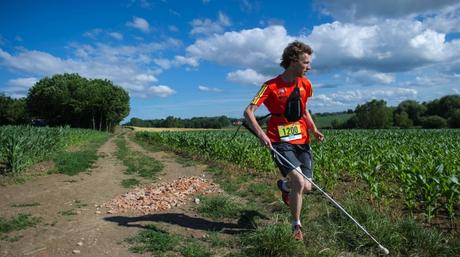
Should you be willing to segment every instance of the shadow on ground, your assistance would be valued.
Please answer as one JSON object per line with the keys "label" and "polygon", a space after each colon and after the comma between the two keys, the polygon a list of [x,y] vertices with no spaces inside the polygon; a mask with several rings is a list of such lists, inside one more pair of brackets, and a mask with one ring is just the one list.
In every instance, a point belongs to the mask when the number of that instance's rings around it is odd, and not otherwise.
{"label": "shadow on ground", "polygon": [[268,219],[266,216],[257,211],[251,210],[240,212],[240,217],[237,223],[233,223],[217,221],[212,221],[197,217],[192,217],[182,213],[170,213],[152,214],[134,217],[122,216],[117,216],[105,217],[104,220],[117,223],[119,226],[134,227],[138,227],[146,230],[147,226],[136,222],[152,221],[150,222],[163,222],[197,230],[212,231],[217,231],[228,234],[237,234],[252,231],[257,227],[255,220],[257,218]]}

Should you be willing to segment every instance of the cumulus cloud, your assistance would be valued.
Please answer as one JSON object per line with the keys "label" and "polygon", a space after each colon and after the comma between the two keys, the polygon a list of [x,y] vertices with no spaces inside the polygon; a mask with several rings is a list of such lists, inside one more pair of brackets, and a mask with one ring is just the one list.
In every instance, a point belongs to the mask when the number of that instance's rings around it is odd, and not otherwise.
{"label": "cumulus cloud", "polygon": [[358,104],[362,104],[373,99],[382,99],[386,101],[388,105],[395,105],[400,103],[401,101],[409,99],[415,99],[418,94],[418,90],[411,88],[374,88],[362,90],[360,89],[353,90],[339,91],[335,93],[314,95],[308,106],[314,107],[333,108],[331,109],[343,108],[341,109],[349,108],[354,109]]}
{"label": "cumulus cloud", "polygon": [[69,49],[73,50],[74,56],[66,59],[55,56],[45,52],[40,51],[23,49],[16,53],[12,54],[0,48],[0,65],[10,69],[17,70],[38,77],[50,76],[61,73],[76,73],[88,78],[99,78],[108,79],[128,90],[132,95],[145,97],[157,93],[163,96],[168,96],[168,92],[161,94],[161,90],[165,89],[159,87],[160,91],[148,90],[152,83],[158,82],[156,76],[162,72],[161,68],[156,68],[152,59],[152,55],[169,47],[175,47],[181,43],[174,39],[170,39],[163,42],[133,45],[124,45],[115,47],[107,44],[84,45],[78,44],[73,44],[69,45]]}
{"label": "cumulus cloud", "polygon": [[133,17],[133,20],[129,22],[126,23],[127,26],[135,28],[142,31],[142,32],[147,33],[150,31],[150,26],[148,22],[143,18],[137,17]]}
{"label": "cumulus cloud", "polygon": [[228,80],[242,84],[245,84],[260,85],[264,82],[270,79],[270,76],[266,76],[262,75],[251,69],[247,69],[243,70],[237,70],[233,72],[231,72],[227,74],[227,78]]}
{"label": "cumulus cloud", "polygon": [[287,35],[285,28],[281,26],[272,26],[262,29],[258,28],[245,30],[228,32],[219,35],[215,34],[205,39],[200,39],[186,49],[188,57],[192,57],[198,60],[202,59],[224,65],[232,65],[244,68],[250,68],[259,72],[268,70],[271,71],[276,70],[283,50],[287,43],[295,39]]}
{"label": "cumulus cloud", "polygon": [[200,91],[209,92],[222,92],[222,89],[217,88],[213,87],[206,87],[208,86],[199,85],[198,88]]}
{"label": "cumulus cloud", "polygon": [[151,86],[148,90],[148,92],[150,95],[162,97],[167,97],[177,92],[175,91],[169,87],[164,85],[160,85],[158,86]]}
{"label": "cumulus cloud", "polygon": [[395,82],[395,76],[391,74],[375,72],[376,71],[363,70],[362,70],[354,72],[350,72],[349,75],[353,80],[359,84],[367,86],[378,84],[390,84]]}
{"label": "cumulus cloud", "polygon": [[231,26],[231,22],[228,16],[227,16],[221,12],[219,12],[218,14],[218,18],[215,22],[209,19],[195,19],[190,22],[191,27],[192,25],[192,29],[190,32],[191,35],[196,35],[200,34],[209,35],[215,33],[219,33],[223,32],[225,27]]}
{"label": "cumulus cloud", "polygon": [[451,61],[460,58],[460,40],[445,41],[445,35],[427,28],[422,22],[415,20],[387,20],[377,25],[359,25],[336,22],[324,24],[315,27],[310,35],[302,40],[311,44],[315,52],[315,58],[313,62],[313,68],[321,70],[344,68],[372,69],[381,72],[401,72],[442,62]]}
{"label": "cumulus cloud", "polygon": [[29,89],[30,88],[37,82],[38,82],[38,79],[34,77],[28,77],[26,78],[22,78],[14,79],[10,80],[6,83],[7,87],[5,90],[8,94],[15,98],[24,97],[26,96]]}
{"label": "cumulus cloud", "polygon": [[458,6],[458,1],[454,0],[439,0],[435,1],[429,0],[407,0],[403,1],[397,0],[380,0],[376,1],[358,0],[343,0],[341,1],[325,0],[320,1],[315,1],[324,14],[332,16],[340,21],[363,21],[372,22],[377,19],[400,18],[427,13],[430,13],[454,6]]}

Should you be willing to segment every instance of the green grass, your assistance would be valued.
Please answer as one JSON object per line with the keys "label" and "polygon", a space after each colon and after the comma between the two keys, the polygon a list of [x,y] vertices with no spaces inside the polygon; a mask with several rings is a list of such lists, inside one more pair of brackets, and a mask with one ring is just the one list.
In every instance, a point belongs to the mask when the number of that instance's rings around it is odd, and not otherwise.
{"label": "green grass", "polygon": [[125,188],[132,188],[139,185],[140,183],[140,181],[134,178],[129,178],[131,179],[125,179],[121,181],[121,185]]}
{"label": "green grass", "polygon": [[33,207],[38,206],[41,204],[37,202],[32,202],[34,203],[28,203],[16,204],[12,204],[9,206],[18,208],[27,207]]}
{"label": "green grass", "polygon": [[255,232],[246,234],[241,237],[242,253],[246,256],[254,256],[252,257],[261,256],[293,257],[296,256],[301,257],[305,256],[306,249],[302,242],[296,241],[292,236],[291,225],[279,223],[275,223],[259,228]]}
{"label": "green grass", "polygon": [[227,195],[218,195],[216,196],[204,196],[200,198],[201,200],[200,204],[197,207],[197,211],[204,216],[216,219],[219,218],[238,218],[241,208],[241,204],[239,203],[233,198]]}
{"label": "green grass", "polygon": [[109,135],[103,134],[98,136],[94,136],[92,141],[84,143],[79,141],[79,150],[70,152],[62,151],[57,154],[52,158],[56,166],[55,170],[59,173],[71,176],[77,175],[81,172],[88,172],[92,166],[98,158],[97,153],[98,148],[108,139]]}
{"label": "green grass", "polygon": [[129,248],[133,253],[139,253],[150,252],[156,255],[169,251],[172,251],[180,241],[180,238],[177,236],[171,235],[165,231],[157,228],[153,225],[147,225],[147,229],[141,232],[137,235],[126,240],[129,243],[134,245]]}
{"label": "green grass", "polygon": [[209,257],[213,256],[206,245],[198,241],[190,241],[184,246],[180,249],[180,253],[185,257]]}
{"label": "green grass", "polygon": [[35,226],[40,220],[41,219],[37,217],[33,217],[29,214],[25,214],[21,213],[14,217],[8,219],[6,218],[0,217],[0,233],[8,233],[13,231],[20,230],[24,229],[28,227]]}
{"label": "green grass", "polygon": [[136,175],[148,179],[155,179],[158,173],[163,170],[164,166],[161,162],[146,156],[139,152],[131,151],[126,145],[125,139],[121,136],[116,139],[116,143],[118,147],[117,156],[123,163],[127,168],[126,173],[128,175]]}
{"label": "green grass", "polygon": [[77,215],[77,212],[73,209],[68,209],[70,210],[60,211],[59,214],[61,214],[63,216],[72,216]]}

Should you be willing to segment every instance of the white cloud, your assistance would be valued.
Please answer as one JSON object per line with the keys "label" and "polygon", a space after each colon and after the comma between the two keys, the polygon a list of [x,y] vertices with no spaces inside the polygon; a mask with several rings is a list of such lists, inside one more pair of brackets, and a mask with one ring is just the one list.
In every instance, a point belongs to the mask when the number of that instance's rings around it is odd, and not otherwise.
{"label": "white cloud", "polygon": [[340,1],[326,0],[316,1],[316,2],[325,14],[330,15],[340,21],[364,21],[370,23],[374,22],[378,19],[395,18],[402,18],[421,14],[430,13],[454,6],[458,6],[458,1],[454,0],[439,0],[435,1],[429,0],[406,0],[402,1],[398,0],[379,0],[375,1],[359,0],[344,0]]}
{"label": "white cloud", "polygon": [[338,108],[345,109],[354,109],[359,104],[363,104],[373,99],[382,99],[386,101],[388,106],[393,106],[399,104],[401,101],[409,99],[416,99],[418,95],[418,90],[411,88],[374,88],[363,90],[360,89],[343,91],[339,91],[335,93],[314,95],[309,102],[309,106],[316,108],[316,107],[333,109],[337,110]]}
{"label": "white cloud", "polygon": [[390,84],[395,82],[395,76],[390,74],[385,73],[381,73],[373,71],[363,70],[362,70],[355,72],[351,72],[349,75],[352,79],[362,85],[366,86],[378,84]]}
{"label": "white cloud", "polygon": [[190,32],[191,35],[195,35],[200,34],[208,35],[216,33],[220,33],[224,31],[224,27],[227,27],[231,25],[231,23],[230,19],[226,15],[219,11],[218,15],[218,19],[217,21],[213,21],[209,19],[195,19],[190,22],[192,29]]}
{"label": "white cloud", "polygon": [[460,58],[460,40],[444,41],[445,35],[427,28],[422,22],[415,20],[387,20],[377,25],[358,25],[336,22],[316,26],[308,37],[301,39],[311,44],[315,52],[315,57],[313,61],[313,68],[320,70],[348,68],[370,69],[381,72],[397,72],[406,71],[443,62],[454,60]]}
{"label": "white cloud", "polygon": [[227,74],[227,78],[228,80],[242,84],[245,84],[260,85],[264,82],[270,79],[270,78],[271,77],[262,75],[251,69],[247,69],[243,70],[238,70]]}
{"label": "white cloud", "polygon": [[118,32],[110,32],[109,35],[113,38],[117,40],[123,40],[123,34]]}
{"label": "white cloud", "polygon": [[161,58],[157,58],[153,60],[155,64],[166,70],[166,69],[170,69],[172,67],[178,67],[184,65],[192,66],[193,67],[197,67],[198,63],[197,59],[193,57],[175,56],[175,58],[171,60],[169,59]]}
{"label": "white cloud", "polygon": [[158,85],[160,86],[151,86],[148,90],[148,92],[150,95],[162,97],[166,97],[176,93],[174,90],[167,86],[163,85]]}
{"label": "white cloud", "polygon": [[133,17],[133,20],[129,22],[127,22],[127,26],[135,28],[140,30],[145,33],[148,33],[150,30],[150,26],[148,22],[143,18],[137,17]]}
{"label": "white cloud", "polygon": [[258,72],[270,70],[269,71],[277,70],[282,52],[287,43],[293,40],[293,37],[288,36],[284,27],[278,26],[273,26],[262,29],[258,28],[245,30],[228,32],[220,35],[215,34],[205,39],[200,39],[186,49],[188,57],[192,57],[198,60],[201,59],[224,65],[232,65],[244,68],[250,68]]}
{"label": "white cloud", "polygon": [[[55,74],[70,73],[77,73],[86,78],[97,78],[108,79],[128,90],[132,95],[145,97],[153,94],[147,89],[153,83],[158,82],[156,76],[161,73],[161,69],[154,67],[154,63],[152,59],[155,54],[170,47],[175,47],[182,43],[174,39],[169,39],[164,42],[132,45],[124,45],[116,47],[106,44],[98,43],[94,45],[87,45],[73,44],[69,45],[69,49],[73,50],[74,56],[66,59],[60,58],[45,52],[33,50],[22,49],[17,53],[11,54],[5,51],[0,48],[0,66],[19,71],[38,77],[51,76]],[[178,61],[187,61],[179,59]],[[166,94],[161,94],[167,96],[167,91]]]}
{"label": "white cloud", "polygon": [[8,94],[14,98],[24,97],[26,96],[29,89],[30,88],[37,82],[38,82],[38,79],[34,77],[28,77],[26,78],[22,78],[14,79],[10,80],[6,83],[8,87],[5,90]]}
{"label": "white cloud", "polygon": [[93,39],[96,39],[98,35],[99,36],[102,32],[103,34],[103,30],[99,28],[94,28],[96,29],[93,29],[84,33],[83,32],[83,36]]}
{"label": "white cloud", "polygon": [[198,88],[200,91],[209,92],[222,92],[222,89],[217,88],[213,87],[206,87],[208,86],[199,85]]}

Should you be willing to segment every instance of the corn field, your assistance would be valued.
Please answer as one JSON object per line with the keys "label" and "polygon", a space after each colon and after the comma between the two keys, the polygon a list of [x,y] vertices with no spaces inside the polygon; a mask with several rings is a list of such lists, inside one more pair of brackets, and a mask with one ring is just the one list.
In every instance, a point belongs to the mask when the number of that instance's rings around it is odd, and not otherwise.
{"label": "corn field", "polygon": [[[460,130],[333,130],[325,132],[326,140],[320,144],[312,143],[315,163],[315,179],[321,185],[330,190],[338,183],[340,177],[345,174],[349,174],[356,180],[365,181],[371,194],[376,199],[402,197],[407,208],[412,211],[423,211],[430,219],[438,213],[446,213],[452,218],[459,207],[460,193]],[[266,172],[278,173],[276,168],[267,149],[263,148],[255,137],[248,133],[239,133],[232,141],[233,131],[196,131],[192,132],[139,132],[135,134],[140,139],[162,144],[198,155],[210,160],[221,160],[236,164],[243,168]]]}
{"label": "corn field", "polygon": [[91,135],[101,133],[96,131],[81,129],[57,128],[22,126],[2,126],[0,129],[0,173],[11,174],[18,174],[32,164],[45,160],[50,159],[52,155],[64,149],[68,146],[78,144],[83,141],[91,139]]}

